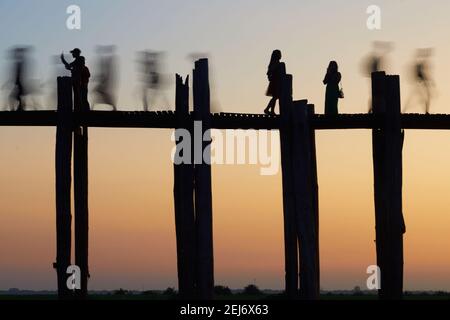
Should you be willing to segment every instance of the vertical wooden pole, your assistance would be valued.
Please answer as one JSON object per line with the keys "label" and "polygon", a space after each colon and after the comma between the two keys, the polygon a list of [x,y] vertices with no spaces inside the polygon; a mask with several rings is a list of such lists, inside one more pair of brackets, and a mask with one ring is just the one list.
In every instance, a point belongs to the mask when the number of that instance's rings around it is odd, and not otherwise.
{"label": "vertical wooden pole", "polygon": [[309,123],[309,113],[306,100],[293,102],[293,142],[292,147],[294,192],[296,217],[297,233],[299,241],[299,252],[300,270],[299,274],[300,286],[300,294],[302,298],[312,300],[318,299],[320,294],[319,271],[318,225],[316,201],[317,197],[315,194],[314,185],[315,165],[312,160],[316,157],[313,153],[311,130]]}
{"label": "vertical wooden pole", "polygon": [[75,264],[80,268],[81,274],[81,289],[76,291],[76,296],[81,299],[85,299],[87,296],[87,285],[89,276],[88,259],[88,249],[89,239],[88,235],[89,225],[88,194],[88,127],[79,127],[75,128],[74,135],[74,174],[75,230]]}
{"label": "vertical wooden pole", "polygon": [[193,80],[194,102],[194,117],[195,121],[201,121],[202,128],[201,133],[204,140],[201,147],[202,155],[196,155],[202,159],[197,159],[194,169],[195,183],[195,207],[197,238],[196,242],[197,268],[197,284],[198,294],[200,299],[212,299],[213,295],[214,283],[213,244],[212,196],[211,186],[210,145],[211,141],[210,130],[210,95],[208,69],[208,59],[201,59],[195,62],[195,67]]}
{"label": "vertical wooden pole", "polygon": [[[381,287],[378,291],[380,298],[384,298],[386,289],[388,283],[385,262],[385,255],[387,248],[385,234],[387,233],[386,226],[386,221],[385,206],[386,202],[384,188],[384,176],[385,158],[384,141],[385,132],[383,128],[374,128],[372,134],[373,159],[374,179],[374,194],[375,216],[376,240],[376,248],[377,264],[381,271]],[[385,72],[372,73],[372,108],[374,115],[381,116],[385,113],[386,108],[385,93]]]}
{"label": "vertical wooden pole", "polygon": [[[319,188],[318,184],[317,161],[315,132],[315,129],[311,126],[309,126],[310,143],[311,159],[311,188],[312,198],[313,212],[313,216],[315,223],[315,229],[316,251],[315,258],[316,290],[319,292],[316,294],[320,295],[320,249],[319,226]],[[315,114],[315,106],[312,104],[307,104],[307,116],[310,124]]]}
{"label": "vertical wooden pole", "polygon": [[281,154],[282,176],[283,202],[284,234],[285,260],[285,288],[287,297],[291,299],[298,297],[298,261],[297,236],[295,214],[294,188],[293,184],[292,143],[292,75],[286,75],[285,72],[280,75],[281,90],[281,94],[279,102],[280,106],[280,116],[281,120],[280,127],[280,144]]}
{"label": "vertical wooden pole", "polygon": [[387,90],[386,131],[386,170],[385,174],[387,198],[388,202],[386,207],[389,226],[389,231],[388,246],[389,250],[388,265],[391,279],[389,297],[393,299],[401,299],[403,295],[403,235],[406,231],[402,209],[402,152],[404,137],[404,133],[401,127],[401,116],[400,81],[399,76],[387,76],[386,81]]}
{"label": "vertical wooden pole", "polygon": [[56,262],[54,263],[57,273],[58,298],[62,299],[67,299],[72,296],[71,292],[67,286],[67,280],[68,276],[66,272],[71,263],[71,172],[72,150],[72,110],[73,106],[72,93],[72,83],[70,77],[59,77],[57,81],[58,87],[58,106],[57,112],[58,118],[56,134],[55,168],[56,190],[56,223],[57,247]]}
{"label": "vertical wooden pole", "polygon": [[[190,163],[174,164],[174,189],[175,211],[175,219],[177,246],[177,258],[178,274],[179,294],[181,299],[191,299],[195,298],[195,231],[194,200],[194,166],[191,153],[190,159]],[[181,129],[189,130],[191,138],[193,136],[193,123],[189,114],[189,79],[188,76],[184,84],[181,76],[176,75],[176,117],[177,121],[176,130]],[[183,157],[181,148],[177,143],[177,149],[176,154]]]}
{"label": "vertical wooden pole", "polygon": [[398,76],[387,76],[382,71],[372,74],[373,108],[374,113],[381,117],[381,128],[373,130],[374,187],[375,195],[376,244],[377,248],[377,263],[381,271],[381,286],[379,293],[380,299],[401,299],[403,291],[403,235],[405,231],[405,227],[402,210],[402,151],[404,134],[401,129],[400,116],[400,88]]}

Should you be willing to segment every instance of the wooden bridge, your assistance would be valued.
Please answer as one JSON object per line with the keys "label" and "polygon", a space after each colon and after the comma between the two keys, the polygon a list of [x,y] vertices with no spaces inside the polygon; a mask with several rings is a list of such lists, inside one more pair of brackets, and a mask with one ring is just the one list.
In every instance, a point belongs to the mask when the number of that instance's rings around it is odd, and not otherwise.
{"label": "wooden bridge", "polygon": [[[201,59],[195,63],[193,75],[193,112],[189,111],[189,83],[176,75],[176,112],[152,112],[82,111],[73,104],[71,79],[67,77],[58,78],[58,106],[56,111],[0,112],[0,126],[53,126],[57,128],[55,153],[57,245],[55,268],[57,273],[58,291],[60,299],[87,298],[88,284],[88,127],[187,129],[192,132],[195,121],[202,121],[203,132],[209,129],[279,130],[281,141],[286,293],[289,298],[319,299],[320,290],[319,257],[319,209],[315,141],[315,130],[362,129],[372,129],[373,141],[374,194],[375,207],[377,263],[381,270],[381,288],[378,295],[383,299],[400,299],[403,292],[403,236],[405,229],[402,208],[402,151],[405,129],[450,129],[450,115],[433,115],[401,114],[399,77],[376,73],[372,74],[372,91],[373,113],[330,116],[315,114],[314,107],[305,100],[294,101],[292,97],[292,75],[281,75],[280,116],[226,113],[211,114],[207,59]],[[211,174],[210,164],[174,164],[174,194],[179,290],[181,298],[213,299],[214,282]],[[65,272],[73,261],[81,270],[81,290],[70,291],[65,283],[70,275]],[[74,191],[75,258],[71,257],[71,241],[72,227],[71,198],[72,176]],[[211,142],[205,141],[203,149]]]}
{"label": "wooden bridge", "polygon": [[[152,128],[171,129],[175,128],[177,121],[176,111],[95,111],[83,112],[79,111],[72,116],[73,126],[82,126],[102,128]],[[280,115],[271,116],[260,114],[234,113],[214,113],[210,115],[212,129],[272,130],[280,130]],[[381,117],[375,114],[342,114],[331,116],[320,114],[312,114],[309,120],[310,126],[316,130],[364,129],[379,129],[381,125]],[[57,126],[58,111],[24,111],[18,112],[0,111],[0,126],[31,126],[52,127]],[[450,114],[400,114],[401,128],[406,129],[450,130]],[[194,113],[190,111],[189,116],[193,119]]]}

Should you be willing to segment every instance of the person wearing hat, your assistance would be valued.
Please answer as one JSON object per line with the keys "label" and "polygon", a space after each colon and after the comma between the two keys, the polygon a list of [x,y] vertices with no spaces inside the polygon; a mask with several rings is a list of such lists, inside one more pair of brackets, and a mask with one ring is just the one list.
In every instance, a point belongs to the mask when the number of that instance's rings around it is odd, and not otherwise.
{"label": "person wearing hat", "polygon": [[64,53],[61,54],[61,62],[65,65],[66,69],[71,71],[72,77],[72,83],[74,95],[74,110],[82,110],[81,87],[82,86],[81,81],[84,64],[81,58],[81,49],[76,48],[70,51],[74,59],[74,62],[69,63],[65,60]]}

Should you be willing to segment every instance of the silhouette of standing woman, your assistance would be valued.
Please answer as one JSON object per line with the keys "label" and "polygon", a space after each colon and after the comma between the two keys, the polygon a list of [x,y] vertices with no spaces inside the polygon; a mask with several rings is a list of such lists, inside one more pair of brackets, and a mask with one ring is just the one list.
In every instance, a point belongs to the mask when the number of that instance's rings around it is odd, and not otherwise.
{"label": "silhouette of standing woman", "polygon": [[339,84],[341,80],[341,75],[338,70],[338,65],[336,61],[331,61],[328,67],[327,72],[323,81],[326,86],[325,110],[325,114],[330,115],[338,115],[338,100],[341,96],[340,90],[339,88]]}
{"label": "silhouette of standing woman", "polygon": [[267,96],[272,97],[268,105],[264,111],[265,114],[270,115],[275,115],[275,108],[276,102],[280,97],[281,77],[285,72],[285,63],[280,62],[282,55],[280,50],[274,50],[271,57],[270,63],[268,67],[267,76],[268,76],[269,84],[266,94]]}

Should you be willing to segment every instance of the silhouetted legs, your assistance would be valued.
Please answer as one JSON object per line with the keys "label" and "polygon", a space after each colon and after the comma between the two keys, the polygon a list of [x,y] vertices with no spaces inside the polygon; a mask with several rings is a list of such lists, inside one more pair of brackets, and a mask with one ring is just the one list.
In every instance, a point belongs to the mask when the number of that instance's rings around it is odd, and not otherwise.
{"label": "silhouetted legs", "polygon": [[431,101],[431,92],[429,83],[427,81],[423,81],[422,86],[423,84],[424,92],[424,96],[425,108],[426,114],[429,114]]}
{"label": "silhouetted legs", "polygon": [[101,87],[97,87],[95,91],[96,91],[97,97],[97,103],[100,103],[109,105],[112,107],[113,111],[117,111],[117,106],[116,108],[115,100],[112,96],[109,90],[105,88]]}
{"label": "silhouetted legs", "polygon": [[143,92],[142,98],[144,111],[148,111],[149,110],[148,97],[148,93],[146,87],[145,89],[144,87]]}
{"label": "silhouetted legs", "polygon": [[424,105],[425,107],[425,114],[429,114],[431,105],[432,93],[433,84],[426,80],[420,80],[420,81],[416,83],[416,87],[410,95],[404,105],[403,112],[406,112],[414,101],[416,99],[418,100],[421,106]]}
{"label": "silhouetted legs", "polygon": [[80,89],[80,94],[81,94],[80,98],[82,111],[89,111],[90,109],[90,105],[88,99],[88,87],[82,85]]}
{"label": "silhouetted legs", "polygon": [[143,103],[144,111],[149,111],[149,108],[154,108],[157,101],[160,102],[164,103],[166,108],[169,104],[167,98],[164,93],[162,93],[159,89],[151,88],[144,88],[142,95],[142,99]]}
{"label": "silhouetted legs", "polygon": [[23,96],[24,96],[24,91],[23,86],[19,83],[17,84],[16,84],[9,97],[9,101],[11,110],[13,111],[17,110],[18,111],[24,111],[25,107]]}
{"label": "silhouetted legs", "polygon": [[275,115],[275,108],[276,102],[278,98],[274,97],[272,97],[268,104],[268,105],[264,111],[265,114],[270,115]]}

